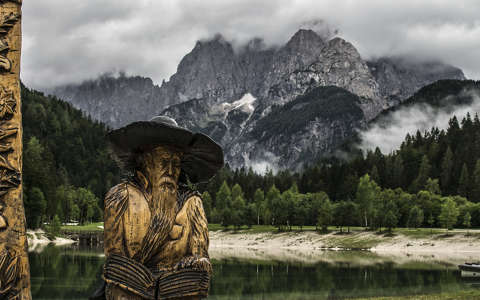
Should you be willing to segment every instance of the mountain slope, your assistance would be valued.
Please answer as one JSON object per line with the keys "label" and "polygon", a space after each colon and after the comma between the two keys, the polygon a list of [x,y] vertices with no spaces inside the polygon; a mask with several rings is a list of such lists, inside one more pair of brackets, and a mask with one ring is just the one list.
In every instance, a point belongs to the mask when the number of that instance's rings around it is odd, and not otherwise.
{"label": "mountain slope", "polygon": [[[166,114],[176,119],[184,127],[209,133],[213,138],[224,146],[230,163],[237,168],[254,159],[246,147],[232,146],[243,142],[250,146],[257,143],[251,132],[278,106],[283,106],[319,87],[336,86],[358,96],[357,106],[361,109],[364,123],[374,119],[380,112],[399,103],[404,97],[408,97],[425,83],[444,77],[464,78],[461,70],[442,64],[411,65],[400,59],[380,59],[374,62],[366,62],[352,44],[340,38],[325,40],[312,30],[299,30],[284,46],[268,49],[260,39],[254,39],[243,47],[235,48],[219,34],[211,40],[197,42],[193,50],[182,59],[175,74],[158,88],[147,78],[121,76],[117,78],[106,77],[77,86],[61,87],[52,92],[115,128],[137,120],[145,120],[159,114]],[[318,154],[343,141],[344,135],[332,135],[328,146],[317,149]],[[326,109],[337,104],[336,100],[322,103]],[[424,68],[445,70],[437,74]],[[334,132],[325,129],[316,128],[325,131],[327,135]],[[290,163],[283,167],[293,167]]]}

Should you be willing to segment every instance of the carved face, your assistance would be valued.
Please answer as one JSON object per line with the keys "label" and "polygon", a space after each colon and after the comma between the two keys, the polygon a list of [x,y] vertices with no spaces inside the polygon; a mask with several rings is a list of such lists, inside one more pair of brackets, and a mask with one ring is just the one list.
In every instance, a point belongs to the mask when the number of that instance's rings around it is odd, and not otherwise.
{"label": "carved face", "polygon": [[152,211],[156,211],[158,209],[169,215],[173,215],[176,208],[177,187],[180,174],[181,153],[165,147],[158,147],[142,155],[141,160],[141,168],[145,175],[152,193],[152,198],[151,207]]}
{"label": "carved face", "polygon": [[158,171],[159,175],[162,179],[162,183],[171,184],[177,184],[178,180],[180,174],[181,162],[180,154],[178,153],[163,147],[158,147],[153,150],[153,158],[156,170]]}
{"label": "carved face", "polygon": [[181,168],[181,153],[180,153],[169,148],[160,146],[142,155],[142,164],[141,168],[147,177],[152,186],[164,188],[170,190],[176,190]]}

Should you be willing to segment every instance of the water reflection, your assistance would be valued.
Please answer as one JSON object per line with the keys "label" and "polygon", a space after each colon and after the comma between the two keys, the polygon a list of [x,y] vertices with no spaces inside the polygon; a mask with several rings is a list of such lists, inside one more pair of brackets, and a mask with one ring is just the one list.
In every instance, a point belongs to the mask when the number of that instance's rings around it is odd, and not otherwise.
{"label": "water reflection", "polygon": [[[355,297],[409,295],[444,292],[453,292],[470,288],[468,284],[462,281],[454,265],[439,262],[426,264],[412,262],[399,264],[380,260],[370,253],[338,253],[328,253],[329,257],[337,255],[342,259],[338,261],[307,263],[287,263],[283,261],[234,259],[232,258],[212,259],[214,271],[211,288],[211,299],[339,299]],[[41,253],[31,252],[30,256],[33,299],[86,299],[96,287],[104,259],[101,249],[83,249],[72,247],[58,247],[48,246]],[[355,263],[355,255],[361,257],[362,264]],[[371,264],[364,263],[370,258]],[[352,258],[346,261],[345,256]]]}

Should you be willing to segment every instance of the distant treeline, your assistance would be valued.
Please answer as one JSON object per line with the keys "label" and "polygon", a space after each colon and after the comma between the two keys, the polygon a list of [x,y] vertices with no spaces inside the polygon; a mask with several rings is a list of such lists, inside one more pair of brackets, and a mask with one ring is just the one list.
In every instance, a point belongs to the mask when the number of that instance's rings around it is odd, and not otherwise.
{"label": "distant treeline", "polygon": [[46,97],[42,93],[22,87],[22,99],[24,155],[23,160],[24,200],[26,212],[27,223],[30,228],[35,228],[46,222],[51,222],[56,214],[62,222],[68,222],[72,220],[83,222],[102,219],[103,199],[106,192],[111,186],[119,181],[119,171],[107,152],[105,140],[106,127],[102,124],[84,116],[81,111],[74,108],[69,104],[54,97]]}
{"label": "distant treeline", "polygon": [[[471,226],[480,226],[480,121],[477,115],[473,118],[468,114],[460,123],[455,116],[450,120],[447,130],[433,129],[429,132],[418,132],[414,135],[407,135],[399,150],[387,155],[382,154],[378,148],[363,155],[356,155],[349,161],[332,158],[323,160],[312,166],[305,169],[301,174],[282,171],[275,175],[269,171],[264,177],[246,169],[232,171],[228,167],[222,170],[204,189],[211,198],[210,221],[233,225],[235,219],[244,220],[244,225],[255,224],[252,220],[246,221],[253,211],[260,211],[256,217],[266,224],[275,224],[279,226],[324,224],[318,221],[319,208],[318,199],[327,199],[332,206],[329,224],[348,225],[387,226],[387,219],[396,221],[389,221],[392,226],[412,226],[411,215],[420,215],[414,226],[463,226],[465,214]],[[445,224],[441,219],[441,206],[447,202],[455,217],[455,221]],[[365,186],[373,185],[366,201],[361,195],[362,180],[370,182]],[[240,207],[246,207],[240,218],[233,212],[225,211],[225,207],[236,210]],[[286,210],[288,217],[276,215],[275,212],[279,206]],[[260,195],[265,195],[269,200],[259,206]],[[341,216],[341,211],[347,211],[352,214],[346,217]],[[376,214],[381,214],[384,219],[390,213],[389,218],[381,220],[377,219]],[[231,196],[224,197],[231,186]],[[259,217],[264,213],[268,214],[264,219]],[[237,201],[239,193],[242,199]],[[338,221],[343,218],[349,221]],[[295,213],[296,208],[301,210]]]}
{"label": "distant treeline", "polygon": [[295,183],[288,189],[282,192],[273,185],[266,193],[260,188],[256,190],[252,199],[246,199],[240,184],[235,184],[231,189],[225,180],[213,198],[207,190],[203,194],[204,206],[207,217],[210,222],[219,223],[226,227],[233,225],[237,229],[244,225],[251,226],[257,224],[274,225],[281,230],[291,230],[292,226],[298,226],[313,225],[326,231],[328,226],[335,225],[339,227],[341,232],[343,227],[358,226],[363,226],[370,229],[380,229],[385,228],[389,230],[398,227],[416,228],[421,227],[443,227],[449,229],[456,227],[469,228],[473,226],[480,226],[480,203],[475,204],[460,196],[441,196],[438,180],[428,179],[424,189],[415,194],[406,193],[400,188],[394,189],[381,189],[366,173],[359,181],[355,197],[351,200],[331,201],[326,193],[321,192],[302,194]]}

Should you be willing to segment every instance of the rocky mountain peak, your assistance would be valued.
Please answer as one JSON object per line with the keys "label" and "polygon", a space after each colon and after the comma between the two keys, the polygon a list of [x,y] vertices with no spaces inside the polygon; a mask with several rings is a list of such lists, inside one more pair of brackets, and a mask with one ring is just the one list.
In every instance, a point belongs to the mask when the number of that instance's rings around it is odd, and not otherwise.
{"label": "rocky mountain peak", "polygon": [[327,52],[328,51],[335,52],[335,54],[343,54],[348,55],[357,59],[361,59],[360,53],[358,51],[351,43],[339,37],[335,37],[328,42],[328,47],[326,47]]}
{"label": "rocky mountain peak", "polygon": [[[254,39],[241,48],[236,50],[222,35],[197,42],[194,48],[181,60],[176,73],[158,87],[147,78],[106,78],[73,86],[57,89],[54,94],[72,103],[95,118],[117,128],[133,121],[149,119],[154,115],[165,114],[175,118],[181,126],[206,133],[223,145],[228,162],[235,167],[252,164],[259,160],[269,160],[273,157],[283,162],[282,167],[291,167],[298,164],[302,159],[311,159],[330,151],[389,106],[398,104],[395,99],[403,100],[425,85],[439,79],[464,77],[460,69],[437,63],[419,64],[404,60],[383,58],[367,63],[352,44],[338,37],[327,41],[314,31],[302,29],[294,34],[286,44],[277,48],[268,48],[261,39]],[[294,125],[292,120],[305,120]]]}
{"label": "rocky mountain peak", "polygon": [[317,51],[325,45],[325,41],[314,31],[310,29],[300,29],[293,35],[287,43],[284,48],[294,52],[301,52],[305,51],[312,52]]}

